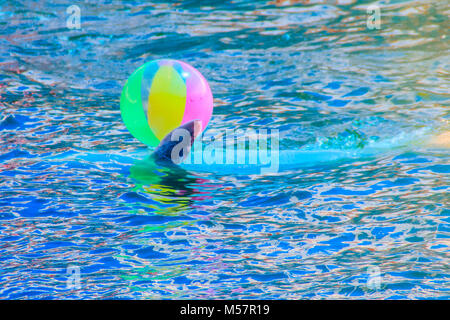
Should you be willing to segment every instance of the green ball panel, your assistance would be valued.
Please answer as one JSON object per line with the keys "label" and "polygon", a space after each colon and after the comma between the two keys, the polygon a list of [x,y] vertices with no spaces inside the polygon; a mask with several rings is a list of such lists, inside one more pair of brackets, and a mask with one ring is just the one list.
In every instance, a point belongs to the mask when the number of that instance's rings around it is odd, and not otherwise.
{"label": "green ball panel", "polygon": [[120,108],[123,121],[127,128],[134,137],[143,143],[150,146],[157,146],[160,141],[155,135],[150,128],[142,105],[141,96],[141,85],[144,69],[145,71],[146,64],[137,69],[130,77],[123,88],[120,101]]}

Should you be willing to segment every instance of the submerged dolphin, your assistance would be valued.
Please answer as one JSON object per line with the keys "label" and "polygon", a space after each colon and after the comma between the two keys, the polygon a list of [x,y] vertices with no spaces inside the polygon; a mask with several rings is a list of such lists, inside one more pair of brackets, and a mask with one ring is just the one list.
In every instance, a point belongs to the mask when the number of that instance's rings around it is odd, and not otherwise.
{"label": "submerged dolphin", "polygon": [[[228,151],[228,146],[218,145],[219,156],[211,156],[211,143],[204,148],[196,149],[190,154],[191,149],[202,128],[200,120],[193,120],[170,132],[161,142],[150,157],[158,164],[178,167],[194,171],[213,172],[225,174],[254,174],[273,173],[286,170],[294,170],[299,168],[356,159],[369,158],[381,153],[389,151],[401,152],[413,146],[426,146],[434,148],[445,148],[449,144],[450,136],[449,132],[436,136],[425,128],[406,134],[400,134],[389,138],[371,142],[362,148],[340,149],[325,149],[315,146],[309,146],[298,149],[286,150],[278,150],[278,140],[275,144],[276,148],[271,147],[270,156],[266,155],[258,147],[253,152],[253,159],[251,149],[244,145],[235,149],[234,140],[232,146],[232,161],[229,162],[224,150]],[[238,151],[242,151],[244,155],[240,162],[237,155]],[[194,159],[200,159],[197,163]],[[220,141],[220,137],[215,140]]]}
{"label": "submerged dolphin", "polygon": [[[223,154],[223,161],[208,161],[209,148],[213,143],[206,144],[204,149],[196,149],[194,141],[200,142],[204,139],[198,138],[202,129],[200,120],[193,120],[175,129],[166,136],[150,156],[145,149],[134,153],[83,153],[69,152],[48,158],[53,161],[82,160],[94,163],[112,163],[121,167],[124,172],[131,172],[132,177],[145,183],[150,183],[164,176],[173,176],[177,180],[181,176],[186,176],[186,170],[193,172],[202,172],[237,175],[275,173],[279,171],[293,170],[320,165],[333,164],[340,162],[373,157],[384,152],[402,152],[415,147],[446,149],[450,148],[450,131],[444,131],[437,135],[433,129],[422,128],[411,132],[404,132],[392,137],[371,142],[362,148],[340,149],[325,149],[315,145],[308,145],[298,149],[276,150],[271,161],[276,160],[277,165],[274,171],[266,170],[271,164],[263,161],[258,157],[257,161],[252,163],[248,161],[241,163],[235,162],[227,163],[225,152]],[[196,158],[200,159],[200,162],[195,162]]]}

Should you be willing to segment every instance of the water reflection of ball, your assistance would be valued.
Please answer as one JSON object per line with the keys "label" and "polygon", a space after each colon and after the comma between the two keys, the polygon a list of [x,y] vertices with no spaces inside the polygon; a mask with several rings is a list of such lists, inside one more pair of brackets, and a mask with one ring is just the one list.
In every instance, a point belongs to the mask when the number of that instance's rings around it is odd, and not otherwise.
{"label": "water reflection of ball", "polygon": [[133,136],[145,144],[155,147],[172,130],[187,122],[197,119],[202,121],[202,130],[205,129],[211,117],[213,109],[213,97],[209,86],[206,80],[198,70],[183,62],[175,60],[164,59],[150,61],[137,69],[129,78],[122,91],[120,102],[120,107],[122,118],[127,128]]}

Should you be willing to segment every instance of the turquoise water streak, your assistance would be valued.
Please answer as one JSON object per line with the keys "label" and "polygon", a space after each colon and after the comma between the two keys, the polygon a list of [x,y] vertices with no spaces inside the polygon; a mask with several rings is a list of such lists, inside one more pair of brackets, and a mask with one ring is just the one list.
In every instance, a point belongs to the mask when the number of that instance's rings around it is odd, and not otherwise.
{"label": "turquoise water streak", "polygon": [[[449,66],[448,1],[378,1],[381,15],[380,29],[368,29],[366,8],[372,1],[186,1],[176,5],[159,2],[141,4],[136,1],[80,1],[81,29],[67,29],[69,0],[46,4],[36,1],[1,1],[0,10],[0,299],[109,298],[142,299],[229,298],[252,299],[347,298],[362,299],[449,298],[449,170],[449,148],[427,147],[426,140],[449,129]],[[303,152],[312,159],[269,174],[188,168],[164,168],[144,161],[149,151],[128,133],[120,118],[119,103],[121,88],[132,71],[147,61],[164,58],[183,60],[197,68],[208,80],[214,96],[215,109],[208,130],[220,132],[230,128],[279,130],[281,151]],[[72,287],[67,268],[80,267],[80,288]],[[352,155],[327,160],[327,154]]]}

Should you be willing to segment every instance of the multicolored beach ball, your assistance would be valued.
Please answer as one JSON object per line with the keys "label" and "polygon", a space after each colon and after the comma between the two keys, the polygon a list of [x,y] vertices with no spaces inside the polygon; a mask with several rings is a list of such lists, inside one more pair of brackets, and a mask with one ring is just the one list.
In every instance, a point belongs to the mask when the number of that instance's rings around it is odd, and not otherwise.
{"label": "multicolored beach ball", "polygon": [[199,71],[187,64],[178,60],[164,59],[150,61],[137,69],[129,78],[122,91],[120,103],[120,107],[122,118],[127,128],[134,137],[145,144],[151,146],[157,146],[164,137],[174,129],[187,122],[198,119],[202,121],[202,131],[205,129],[212,115],[213,107],[213,97],[209,86],[206,80]]}

